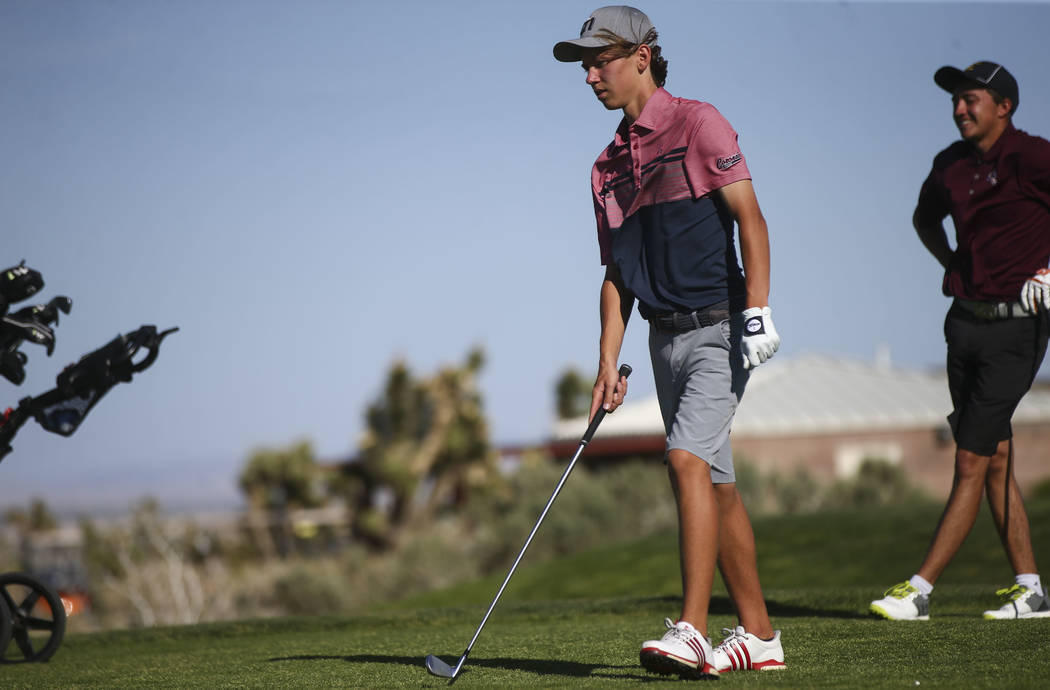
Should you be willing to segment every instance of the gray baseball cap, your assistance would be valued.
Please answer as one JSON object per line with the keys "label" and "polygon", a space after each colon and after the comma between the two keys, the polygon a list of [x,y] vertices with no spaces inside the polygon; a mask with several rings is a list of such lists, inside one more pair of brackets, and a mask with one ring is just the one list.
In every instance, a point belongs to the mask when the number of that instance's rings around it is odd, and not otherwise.
{"label": "gray baseball cap", "polygon": [[595,10],[584,23],[580,31],[579,38],[558,42],[553,49],[554,56],[558,61],[573,62],[581,60],[581,50],[609,45],[610,39],[596,34],[603,32],[609,32],[636,44],[641,44],[653,26],[648,17],[640,10],[627,6],[607,6]]}

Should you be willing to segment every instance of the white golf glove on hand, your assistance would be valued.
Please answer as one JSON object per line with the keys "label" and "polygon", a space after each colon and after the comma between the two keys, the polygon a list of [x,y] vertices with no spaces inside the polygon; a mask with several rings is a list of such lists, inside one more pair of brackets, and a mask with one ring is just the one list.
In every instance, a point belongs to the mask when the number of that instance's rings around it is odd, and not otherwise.
{"label": "white golf glove on hand", "polygon": [[770,306],[748,308],[743,312],[744,322],[743,334],[741,340],[741,348],[743,355],[745,369],[754,368],[771,358],[780,346],[780,338],[773,324]]}
{"label": "white golf glove on hand", "polygon": [[1038,271],[1036,275],[1026,281],[1022,287],[1020,298],[1020,303],[1025,310],[1031,313],[1036,313],[1040,307],[1045,312],[1050,311],[1050,269],[1044,268]]}

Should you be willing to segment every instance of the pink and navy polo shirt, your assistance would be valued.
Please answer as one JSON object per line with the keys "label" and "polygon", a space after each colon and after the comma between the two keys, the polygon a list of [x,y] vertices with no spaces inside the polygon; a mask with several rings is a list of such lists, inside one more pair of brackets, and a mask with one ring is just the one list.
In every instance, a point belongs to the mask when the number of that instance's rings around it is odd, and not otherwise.
{"label": "pink and navy polo shirt", "polygon": [[977,301],[1017,301],[1024,282],[1050,261],[1050,141],[1017,129],[1010,124],[984,156],[966,141],[957,141],[935,157],[932,169],[921,189],[916,213],[920,226],[936,225],[950,214],[956,230],[957,247],[943,281],[944,295]]}
{"label": "pink and navy polo shirt", "polygon": [[592,187],[602,265],[616,265],[627,289],[639,300],[639,309],[644,319],[660,313],[693,311],[729,300],[733,308],[743,308],[744,281],[735,248],[732,218],[726,206],[712,192],[731,183],[751,177],[737,142],[737,134],[716,108],[707,103],[674,97],[661,87],[650,97],[637,120],[629,126],[624,119],[610,144],[597,159],[592,170]]}

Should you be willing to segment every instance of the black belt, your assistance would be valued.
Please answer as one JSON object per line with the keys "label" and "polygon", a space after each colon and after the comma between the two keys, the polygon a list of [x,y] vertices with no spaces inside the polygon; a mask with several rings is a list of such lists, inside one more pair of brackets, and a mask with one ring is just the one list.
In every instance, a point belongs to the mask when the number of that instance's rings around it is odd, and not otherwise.
{"label": "black belt", "polygon": [[649,317],[649,322],[659,330],[677,333],[687,332],[698,328],[716,325],[729,318],[729,305],[727,300],[708,307],[690,312],[676,312],[656,314]]}
{"label": "black belt", "polygon": [[993,302],[973,301],[956,298],[954,302],[967,312],[981,319],[990,320],[1002,320],[1012,318],[1024,318],[1033,316],[1033,314],[1026,311],[1019,302]]}

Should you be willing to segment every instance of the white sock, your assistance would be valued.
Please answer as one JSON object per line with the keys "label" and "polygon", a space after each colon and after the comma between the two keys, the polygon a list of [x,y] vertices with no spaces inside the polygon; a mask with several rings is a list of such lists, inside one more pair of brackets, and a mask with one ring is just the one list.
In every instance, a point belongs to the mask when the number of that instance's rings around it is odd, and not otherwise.
{"label": "white sock", "polygon": [[1025,573],[1027,574],[1020,574],[1015,577],[1015,582],[1037,592],[1041,597],[1043,594],[1043,590],[1041,584],[1040,576],[1037,574]]}
{"label": "white sock", "polygon": [[933,585],[917,574],[915,574],[910,578],[909,583],[919,591],[923,596],[929,596],[933,589]]}

